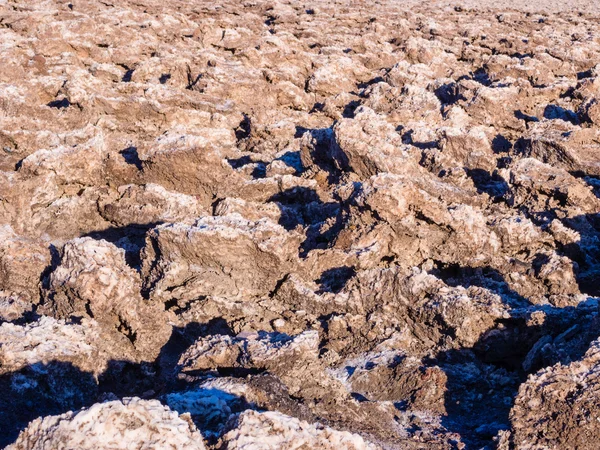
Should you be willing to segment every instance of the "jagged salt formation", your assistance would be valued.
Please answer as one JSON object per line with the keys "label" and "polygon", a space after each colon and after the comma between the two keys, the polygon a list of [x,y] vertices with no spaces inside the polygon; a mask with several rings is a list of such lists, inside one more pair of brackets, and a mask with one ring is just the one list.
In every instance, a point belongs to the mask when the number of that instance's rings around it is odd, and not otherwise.
{"label": "jagged salt formation", "polygon": [[600,219],[600,44],[597,3],[584,0],[569,2],[463,1],[457,2],[262,1],[32,1],[0,0],[0,429],[0,444],[20,448],[312,448],[335,449],[595,448],[600,428],[596,395]]}

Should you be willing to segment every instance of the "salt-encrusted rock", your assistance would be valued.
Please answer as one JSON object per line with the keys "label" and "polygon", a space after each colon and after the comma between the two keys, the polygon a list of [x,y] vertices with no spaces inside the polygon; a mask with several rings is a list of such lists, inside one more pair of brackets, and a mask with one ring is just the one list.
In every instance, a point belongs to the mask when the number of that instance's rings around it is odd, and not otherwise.
{"label": "salt-encrusted rock", "polygon": [[600,387],[598,380],[598,373],[600,369],[600,344],[596,339],[582,358],[569,364],[559,364],[545,368],[534,374],[521,386],[510,414],[511,430],[510,442],[517,448],[571,448],[592,449],[596,447],[596,441],[600,434],[600,422],[598,418],[599,403],[598,394]]}
{"label": "salt-encrusted rock", "polygon": [[333,95],[352,90],[355,86],[355,75],[360,73],[360,68],[353,64],[349,57],[333,59],[324,63],[314,71],[307,81],[307,91],[312,92],[324,96]]}
{"label": "salt-encrusted rock", "polygon": [[48,317],[42,317],[37,321],[23,326],[6,323],[0,324],[0,374],[15,372],[23,368],[37,364],[45,364],[58,361],[72,364],[81,370],[99,374],[104,370],[107,360],[110,356],[109,348],[101,348],[102,344],[99,340],[99,327],[96,321],[85,318],[81,325],[71,324]]}
{"label": "salt-encrusted rock", "polygon": [[45,238],[52,236],[63,241],[94,232],[102,232],[112,225],[102,217],[98,209],[98,202],[105,192],[104,187],[89,187],[82,189],[75,185],[70,187],[58,197],[53,199],[43,208],[36,207],[32,208],[29,220],[28,234]]}
{"label": "salt-encrusted rock", "polygon": [[16,234],[9,225],[0,226],[0,289],[21,296],[34,304],[39,301],[41,275],[50,263],[51,257],[50,251],[47,246],[38,241],[27,239]]}
{"label": "salt-encrusted rock", "polygon": [[1,441],[5,445],[13,442],[19,431],[25,428],[29,422],[39,416],[80,408],[95,401],[98,394],[98,384],[97,377],[106,370],[111,360],[121,357],[123,353],[114,343],[102,338],[102,331],[98,323],[90,319],[83,319],[81,324],[70,324],[47,317],[42,317],[36,321],[25,325],[17,325],[6,323],[0,325],[0,388],[4,394],[0,400],[0,421],[3,430]]}
{"label": "salt-encrusted rock", "polygon": [[247,181],[240,185],[237,190],[236,196],[244,200],[254,202],[265,202],[272,201],[278,197],[285,196],[290,190],[298,190],[307,193],[314,191],[319,188],[316,180],[304,178],[288,174],[286,175],[277,175],[266,178],[260,178]]}
{"label": "salt-encrusted rock", "polygon": [[[596,334],[600,271],[600,172],[598,165],[600,70],[598,3],[588,0],[523,2],[514,0],[398,1],[305,4],[275,0],[220,0],[213,5],[166,2],[55,2],[0,0],[0,325],[0,424],[0,447],[10,444],[38,416],[57,416],[110,398],[137,395],[164,400],[180,413],[189,412],[211,447],[228,446],[222,435],[236,427],[234,418],[248,409],[278,412],[310,424],[318,421],[394,449],[526,448],[533,434],[510,426],[509,411],[524,376],[561,362],[574,365]],[[538,428],[577,433],[564,414],[577,406],[556,382],[550,392],[567,398],[547,415],[542,398]],[[237,428],[233,446],[262,448],[268,429]],[[323,444],[284,429],[267,438],[317,448]],[[589,417],[575,415],[593,443],[596,403],[588,401]]]}
{"label": "salt-encrusted rock", "polygon": [[256,450],[261,449],[274,449],[290,450],[295,448],[304,447],[322,450],[331,449],[357,450],[362,449],[378,449],[377,445],[365,441],[361,436],[345,431],[339,431],[317,424],[310,424],[277,412],[260,412],[249,410],[241,414],[237,419],[237,426],[223,437],[225,448],[229,450],[240,449]]}
{"label": "salt-encrusted rock", "polygon": [[95,240],[90,238],[79,238],[65,243],[60,264],[49,276],[48,287],[45,291],[45,309],[57,318],[90,317],[101,323],[106,332],[122,343],[126,349],[131,344],[138,353],[138,358],[154,360],[171,335],[171,329],[162,304],[154,303],[143,299],[140,294],[141,284],[139,274],[125,263],[125,251],[108,242]]}
{"label": "salt-encrusted rock", "polygon": [[511,167],[507,178],[510,184],[512,199],[516,205],[522,205],[533,211],[540,210],[546,205],[552,208],[557,208],[563,205],[585,213],[591,213],[598,210],[600,206],[600,201],[594,194],[591,188],[585,182],[570,175],[565,169],[544,163],[534,158],[524,158],[515,162]]}
{"label": "salt-encrusted rock", "polygon": [[4,291],[0,291],[0,322],[13,322],[22,319],[27,314],[31,312],[33,305],[30,300],[24,297]]}
{"label": "salt-encrusted rock", "polygon": [[[38,176],[24,177],[18,173],[12,173],[3,189],[3,202],[8,209],[8,214],[4,214],[5,224],[10,224],[18,235],[32,239],[47,241],[54,239],[65,240],[74,238],[93,231],[101,231],[109,227],[110,223],[104,220],[98,210],[97,200],[107,192],[106,186],[82,186],[77,180],[71,184],[63,184],[53,169]],[[104,179],[100,183],[104,183]]]}
{"label": "salt-encrusted rock", "polygon": [[77,412],[68,412],[64,414],[35,419],[21,434],[15,443],[6,448],[12,450],[42,450],[60,448],[99,449],[128,449],[133,448],[146,450],[159,448],[188,449],[205,450],[202,436],[190,420],[183,418],[156,400],[144,400],[134,397],[102,403],[98,403]]}
{"label": "salt-encrusted rock", "polygon": [[561,120],[546,120],[534,124],[523,137],[519,147],[525,156],[535,158],[545,163],[560,167],[571,172],[582,172],[588,175],[596,176],[600,175],[600,165],[598,161],[600,153],[599,135],[595,129],[577,127]]}
{"label": "salt-encrusted rock", "polygon": [[[408,327],[421,344],[426,346],[443,337],[450,329],[455,341],[452,345],[471,346],[478,342],[485,333],[494,328],[496,321],[508,317],[508,308],[501,297],[485,289],[474,287],[467,289],[461,286],[450,287],[433,275],[417,269],[405,270],[396,267],[387,269],[373,269],[358,272],[333,301],[343,305],[348,317],[334,316],[328,325],[327,332],[334,349],[338,352],[353,344],[354,339],[359,339],[353,329],[368,325],[360,316],[370,315],[368,339],[379,341],[390,336],[392,329],[399,326]],[[338,311],[342,310],[338,305]]]}
{"label": "salt-encrusted rock", "polygon": [[343,119],[336,124],[333,130],[334,134],[331,144],[331,154],[340,169],[353,171],[364,179],[381,172],[404,173],[417,165],[405,152],[401,137],[390,124],[372,110],[366,107],[361,107],[357,110],[354,119]]}
{"label": "salt-encrusted rock", "polygon": [[140,150],[139,155],[144,172],[149,181],[163,185],[165,188],[196,196],[203,206],[208,206],[215,194],[228,191],[231,186],[232,181],[236,179],[235,173],[225,158],[231,154],[230,149],[235,142],[232,130],[220,129],[206,129],[202,135],[192,135],[173,131],[157,139],[156,143]]}
{"label": "salt-encrusted rock", "polygon": [[192,345],[181,357],[179,363],[180,370],[187,371],[214,369],[221,367],[239,367],[259,369],[266,369],[275,373],[290,370],[296,365],[304,364],[308,361],[317,359],[318,353],[319,336],[317,331],[307,331],[296,336],[289,336],[284,333],[268,333],[264,332],[252,333],[244,333],[237,337],[215,335],[208,338],[201,339]]}
{"label": "salt-encrusted rock", "polygon": [[266,295],[273,290],[280,279],[295,267],[299,236],[268,220],[250,221],[243,219],[238,213],[226,216],[200,218],[194,225],[176,224],[159,226],[149,231],[143,264],[144,284],[153,299],[164,301],[174,298],[190,299],[210,295],[246,299]]}
{"label": "salt-encrusted rock", "polygon": [[489,171],[493,171],[496,166],[494,155],[490,144],[485,132],[481,129],[474,128],[467,131],[453,128],[446,128],[441,131],[440,147],[443,153],[448,154],[469,169],[480,169]]}
{"label": "salt-encrusted rock", "polygon": [[166,222],[175,222],[187,220],[194,220],[201,216],[206,214],[206,210],[202,207],[194,196],[187,195],[176,192],[170,191],[159,185],[150,183],[143,186],[133,185],[119,186],[118,191],[118,198],[110,200],[101,206],[101,213],[104,218],[114,224],[121,227],[131,225],[145,225]]}
{"label": "salt-encrusted rock", "polygon": [[491,125],[510,129],[521,130],[525,130],[525,125],[522,119],[524,113],[516,114],[520,103],[520,89],[516,86],[482,86],[477,84],[471,98],[463,103],[463,107],[472,120],[483,125]]}
{"label": "salt-encrusted rock", "polygon": [[273,202],[266,203],[247,201],[237,198],[225,198],[216,205],[214,211],[214,215],[219,216],[224,216],[232,214],[239,214],[247,220],[256,221],[265,218],[269,219],[275,223],[279,223],[286,209],[285,206],[279,205]]}
{"label": "salt-encrusted rock", "polygon": [[103,161],[106,154],[105,142],[103,134],[99,134],[81,145],[59,147],[52,149],[39,150],[27,157],[21,162],[19,170],[25,177],[42,176],[50,174],[55,176],[57,183],[62,184],[94,185],[103,182],[105,173]]}
{"label": "salt-encrusted rock", "polygon": [[580,107],[578,114],[583,120],[591,123],[597,126],[600,125],[600,103],[596,97],[591,97],[586,99]]}
{"label": "salt-encrusted rock", "polygon": [[[438,367],[422,367],[417,359],[405,358],[401,355],[396,354],[392,361],[385,361],[385,357],[380,358],[384,361],[376,361],[378,354],[373,352],[375,361],[371,361],[368,354],[364,364],[358,364],[353,360],[345,361],[346,367],[351,366],[353,370],[347,381],[353,392],[358,393],[371,401],[387,401],[400,402],[407,405],[412,409],[437,413],[445,413],[445,397],[447,386],[447,377],[442,369]],[[414,373],[419,373],[420,377],[415,377]]]}
{"label": "salt-encrusted rock", "polygon": [[[483,258],[493,258],[501,248],[498,238],[494,232],[489,229],[485,215],[479,207],[466,204],[452,206],[446,201],[460,196],[462,192],[453,187],[432,179],[427,175],[417,178],[413,181],[410,177],[401,175],[380,174],[365,182],[355,199],[360,209],[364,205],[395,228],[395,235],[388,232],[388,237],[377,239],[383,242],[394,252],[406,258],[414,255],[412,265],[417,263],[419,256],[448,262],[452,259],[463,259],[463,263],[470,265],[480,265]],[[472,237],[469,241],[455,239],[456,235],[448,230],[468,234]],[[415,246],[415,239],[407,236],[428,236],[427,241]],[[365,227],[371,233],[372,226],[366,216]]]}

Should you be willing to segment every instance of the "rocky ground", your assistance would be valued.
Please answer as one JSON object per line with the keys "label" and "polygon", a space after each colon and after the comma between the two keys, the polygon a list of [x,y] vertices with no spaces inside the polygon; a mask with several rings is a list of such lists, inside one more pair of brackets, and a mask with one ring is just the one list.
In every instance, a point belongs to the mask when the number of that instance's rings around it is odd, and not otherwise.
{"label": "rocky ground", "polygon": [[16,450],[125,448],[230,449],[596,449],[600,433],[600,336],[598,311],[600,256],[600,11],[597,2],[445,1],[313,1],[0,0],[0,445]]}

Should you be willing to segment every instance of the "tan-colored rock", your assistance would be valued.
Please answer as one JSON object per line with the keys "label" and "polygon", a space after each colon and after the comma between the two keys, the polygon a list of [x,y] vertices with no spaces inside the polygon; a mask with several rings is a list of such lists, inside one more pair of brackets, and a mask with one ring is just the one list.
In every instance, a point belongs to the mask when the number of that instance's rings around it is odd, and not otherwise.
{"label": "tan-colored rock", "polygon": [[41,279],[44,272],[50,264],[51,256],[49,248],[38,241],[31,240],[18,236],[9,225],[0,226],[0,290],[11,292],[22,297],[32,303],[38,303],[40,296]]}
{"label": "tan-colored rock", "polygon": [[[593,384],[588,368],[578,375],[581,388],[566,380],[592,359],[580,356],[597,336],[600,225],[599,114],[600,84],[599,9],[597,1],[457,0],[301,3],[288,0],[193,2],[110,2],[94,0],[63,2],[0,0],[0,393],[0,447],[13,444],[23,430],[18,448],[92,447],[345,448],[435,449],[556,447],[576,448],[595,442]],[[152,400],[113,401],[134,396],[159,399],[183,415],[178,417]],[[536,382],[551,372],[564,381]]]}
{"label": "tan-colored rock", "polygon": [[21,161],[19,170],[25,177],[40,176],[48,174],[53,174],[59,184],[95,185],[101,183],[105,178],[103,161],[106,153],[106,143],[102,134],[98,134],[83,145],[65,146],[47,150],[39,150]]}
{"label": "tan-colored rock", "polygon": [[35,364],[46,363],[53,361],[67,362],[77,367],[81,370],[98,374],[102,372],[106,367],[107,360],[111,354],[106,352],[111,348],[102,348],[98,323],[86,318],[81,325],[70,324],[47,317],[43,317],[37,321],[24,326],[7,323],[0,325],[0,350],[1,374],[7,374]]}
{"label": "tan-colored rock", "polygon": [[230,297],[250,300],[255,297],[269,294],[283,276],[296,267],[299,236],[268,220],[248,221],[238,214],[201,218],[194,225],[176,224],[159,226],[148,233],[143,265],[144,283],[153,300],[167,301],[172,298],[190,299],[210,295]]}
{"label": "tan-colored rock", "polygon": [[580,128],[560,120],[538,122],[524,135],[522,145],[524,155],[535,158],[543,162],[563,168],[571,172],[581,172],[592,176],[600,174],[600,167],[598,163],[600,152],[599,136],[597,130]]}
{"label": "tan-colored rock", "polygon": [[168,189],[176,190],[183,193],[197,196],[202,206],[208,206],[216,193],[227,191],[231,183],[236,181],[235,173],[226,160],[227,156],[231,154],[231,148],[234,142],[233,130],[221,129],[206,129],[203,134],[190,135],[174,131],[157,139],[157,141],[138,151],[144,173],[148,180],[162,185]]}
{"label": "tan-colored rock", "polygon": [[213,369],[221,367],[248,367],[266,369],[275,373],[291,370],[294,365],[304,364],[308,361],[317,359],[319,338],[317,331],[307,331],[296,336],[289,336],[283,333],[267,333],[262,331],[257,333],[244,333],[233,339],[228,336],[214,336],[198,341],[181,356],[179,363],[182,371],[189,371]]}
{"label": "tan-colored rock", "polygon": [[487,137],[484,131],[480,129],[471,129],[467,131],[448,128],[442,130],[442,134],[440,142],[440,147],[443,153],[446,153],[455,159],[469,169],[481,169],[490,172],[494,170],[496,166],[494,155]]}
{"label": "tan-colored rock", "polygon": [[14,450],[41,450],[61,447],[87,449],[124,449],[133,447],[143,449],[149,449],[167,446],[176,449],[190,449],[205,450],[202,436],[190,420],[186,420],[156,400],[143,400],[134,397],[97,404],[77,412],[70,412],[57,416],[51,416],[35,419],[20,435],[16,442],[7,448]]}
{"label": "tan-colored rock", "polygon": [[196,197],[166,190],[162,186],[154,184],[147,184],[143,186],[133,185],[122,186],[118,188],[118,198],[109,200],[101,206],[102,217],[120,227],[131,225],[146,225],[166,222],[193,221],[199,217],[207,214],[207,212],[198,201]]}
{"label": "tan-colored rock", "polygon": [[598,341],[594,341],[584,356],[579,360],[566,364],[559,364],[546,368],[531,376],[520,388],[510,415],[511,421],[511,430],[510,443],[519,448],[551,448],[555,447],[591,449],[595,447],[595,438],[600,432],[600,425],[595,415],[598,408],[597,392],[598,388],[599,351]]}
{"label": "tan-colored rock", "polygon": [[395,130],[393,126],[388,123],[369,108],[363,107],[356,111],[355,119],[343,119],[334,126],[334,135],[331,150],[331,154],[339,168],[352,171],[361,177],[366,178],[381,172],[404,173],[415,165],[404,149],[400,135]]}
{"label": "tan-colored rock", "polygon": [[305,446],[316,449],[376,449],[380,447],[366,441],[358,435],[347,432],[343,432],[298,420],[277,412],[267,412],[261,413],[249,410],[240,415],[237,427],[225,435],[223,439],[227,449],[259,448],[276,449],[290,449]]}
{"label": "tan-colored rock", "polygon": [[[163,305],[142,299],[140,292],[141,284],[139,274],[125,263],[124,251],[105,241],[97,241],[90,238],[79,238],[67,243],[64,248],[60,264],[49,276],[48,287],[45,292],[45,302],[44,309],[58,318],[89,317],[98,321],[109,335],[126,349],[132,344],[139,358],[152,361],[157,357],[162,347],[169,340],[171,329]],[[125,350],[126,355],[131,350]]]}

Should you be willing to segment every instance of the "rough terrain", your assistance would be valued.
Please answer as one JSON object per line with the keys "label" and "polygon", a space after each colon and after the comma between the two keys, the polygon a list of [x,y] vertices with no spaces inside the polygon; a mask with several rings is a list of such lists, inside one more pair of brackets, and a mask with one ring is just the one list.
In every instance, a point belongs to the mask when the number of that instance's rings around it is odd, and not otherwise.
{"label": "rough terrain", "polygon": [[269,449],[596,449],[600,434],[600,246],[600,8],[598,2],[444,1],[317,1],[0,0],[0,445],[15,450],[86,448]]}

